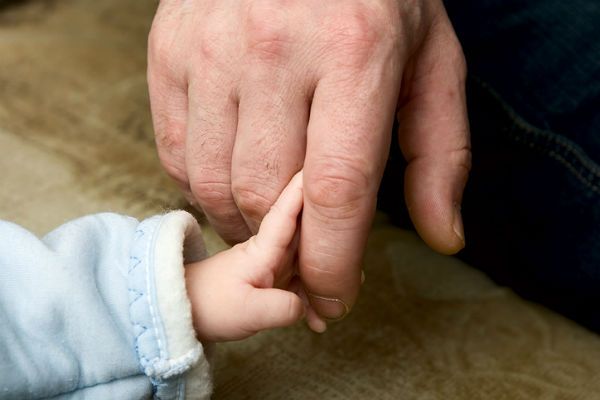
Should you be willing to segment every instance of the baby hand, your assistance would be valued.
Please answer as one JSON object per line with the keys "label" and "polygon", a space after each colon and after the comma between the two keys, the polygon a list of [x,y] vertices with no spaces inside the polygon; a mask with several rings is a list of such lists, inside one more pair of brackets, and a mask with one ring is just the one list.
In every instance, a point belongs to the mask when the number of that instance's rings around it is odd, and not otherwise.
{"label": "baby hand", "polygon": [[[205,341],[218,341],[239,340],[253,335],[261,330],[292,325],[306,315],[310,327],[316,331],[325,331],[325,324],[309,306],[298,280],[292,278],[294,274],[293,259],[297,251],[297,220],[303,205],[302,172],[300,172],[291,181],[263,220],[258,233],[247,241],[207,259],[186,266],[186,284],[192,307],[194,325],[199,339]],[[282,282],[288,290],[278,289]]]}

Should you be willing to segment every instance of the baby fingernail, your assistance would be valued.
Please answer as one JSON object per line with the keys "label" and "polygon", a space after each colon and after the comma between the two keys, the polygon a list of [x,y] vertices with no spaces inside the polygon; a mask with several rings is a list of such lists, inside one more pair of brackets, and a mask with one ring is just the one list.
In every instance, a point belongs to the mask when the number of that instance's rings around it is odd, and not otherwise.
{"label": "baby fingernail", "polygon": [[312,321],[310,325],[310,328],[317,333],[324,333],[327,329],[327,323],[319,319],[316,320]]}
{"label": "baby fingernail", "polygon": [[350,310],[347,304],[340,299],[327,297],[316,295],[309,293],[309,297],[311,298],[311,302],[314,308],[320,316],[328,320],[333,321],[338,321],[344,318],[348,314]]}

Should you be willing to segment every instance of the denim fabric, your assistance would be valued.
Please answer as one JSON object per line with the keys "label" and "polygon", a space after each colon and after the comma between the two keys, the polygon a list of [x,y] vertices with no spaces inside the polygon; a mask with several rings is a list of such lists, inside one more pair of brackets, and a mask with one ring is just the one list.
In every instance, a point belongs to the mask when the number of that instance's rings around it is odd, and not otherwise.
{"label": "denim fabric", "polygon": [[[467,247],[459,254],[464,260],[488,273],[498,283],[510,286],[523,296],[552,308],[600,333],[600,155],[600,41],[600,3],[596,1],[471,1],[446,1],[447,8],[465,52],[469,69],[467,92],[473,151],[473,169],[465,193],[463,209]],[[380,194],[380,208],[391,212],[395,220],[403,225],[407,223],[401,191],[403,161],[397,149],[393,147]]]}
{"label": "denim fabric", "polygon": [[600,3],[596,0],[509,0],[451,0],[446,2],[447,9],[465,53],[471,75],[488,85],[521,117],[530,124],[542,130],[551,131],[577,145],[596,162],[600,162],[600,42]]}

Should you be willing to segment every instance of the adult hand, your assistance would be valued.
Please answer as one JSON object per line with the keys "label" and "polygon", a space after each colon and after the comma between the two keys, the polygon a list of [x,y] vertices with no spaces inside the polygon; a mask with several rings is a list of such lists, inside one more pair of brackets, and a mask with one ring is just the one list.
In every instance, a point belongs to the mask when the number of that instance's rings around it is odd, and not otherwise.
{"label": "adult hand", "polygon": [[338,318],[354,303],[360,285],[361,261],[376,203],[376,195],[388,152],[393,118],[396,113],[400,121],[399,144],[408,162],[405,191],[410,214],[420,235],[433,248],[444,253],[457,252],[464,244],[459,207],[470,164],[470,154],[464,90],[465,66],[462,51],[440,0],[308,0],[295,2],[280,0],[161,0],[149,39],[148,82],[159,157],[168,174],[178,182],[189,201],[201,208],[220,235],[230,243],[243,241],[256,232],[261,220],[295,173],[304,168],[304,207],[301,224],[300,274],[315,309],[324,317]]}

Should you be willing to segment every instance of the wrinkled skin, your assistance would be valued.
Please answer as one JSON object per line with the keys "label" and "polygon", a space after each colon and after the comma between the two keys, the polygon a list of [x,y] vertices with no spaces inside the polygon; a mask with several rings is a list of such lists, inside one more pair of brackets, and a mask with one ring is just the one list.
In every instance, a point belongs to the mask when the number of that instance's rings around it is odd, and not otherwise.
{"label": "wrinkled skin", "polygon": [[323,317],[336,318],[346,313],[343,304],[351,307],[357,297],[361,276],[361,262],[376,203],[376,196],[391,141],[390,133],[394,117],[399,118],[398,142],[407,161],[405,195],[411,217],[421,237],[436,251],[451,254],[465,246],[459,206],[470,166],[470,149],[464,90],[465,64],[462,51],[440,0],[303,0],[161,0],[149,38],[148,82],[159,157],[168,174],[179,184],[187,199],[202,211],[221,236],[230,243],[242,242],[256,232],[261,220],[295,173],[304,169],[304,205],[301,221],[299,256],[299,275],[315,310]]}
{"label": "wrinkled skin", "polygon": [[199,262],[186,265],[185,271],[187,292],[191,302],[193,320],[197,337],[202,341],[217,342],[244,339],[266,329],[289,326],[304,318],[311,329],[320,333],[326,329],[326,322],[318,316],[308,301],[308,297],[297,278],[290,279],[294,256],[297,251],[297,218],[303,206],[302,172],[294,177],[262,221],[258,233],[246,241]]}

